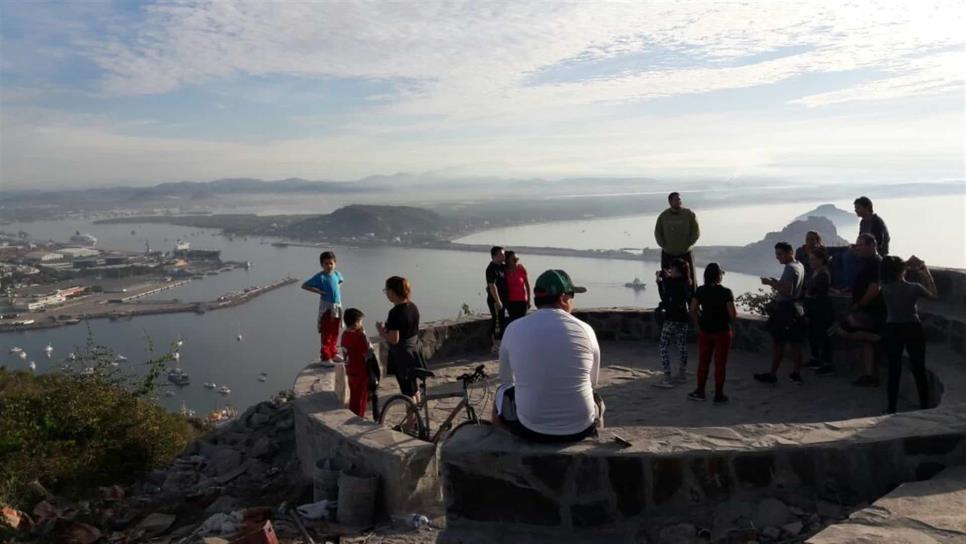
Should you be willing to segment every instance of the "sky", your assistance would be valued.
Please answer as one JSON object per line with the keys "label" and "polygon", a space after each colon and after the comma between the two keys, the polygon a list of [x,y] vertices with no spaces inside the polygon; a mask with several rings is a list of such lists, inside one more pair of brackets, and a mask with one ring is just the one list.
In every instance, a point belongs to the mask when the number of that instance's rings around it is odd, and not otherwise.
{"label": "sky", "polygon": [[960,1],[814,2],[645,2],[467,2],[145,1],[63,2],[0,0],[0,188],[78,187],[237,177],[345,180],[401,172],[444,177],[495,176],[514,178],[612,177],[766,179],[821,183],[890,182],[964,179],[966,46],[966,4]]}

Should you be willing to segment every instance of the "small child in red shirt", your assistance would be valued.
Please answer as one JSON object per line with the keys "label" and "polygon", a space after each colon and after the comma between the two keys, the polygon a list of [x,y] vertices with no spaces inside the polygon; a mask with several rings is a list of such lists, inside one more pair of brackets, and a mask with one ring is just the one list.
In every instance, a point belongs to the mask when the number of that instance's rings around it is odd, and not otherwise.
{"label": "small child in red shirt", "polygon": [[346,372],[350,392],[349,399],[349,409],[360,417],[365,417],[369,391],[369,375],[366,363],[367,354],[370,348],[369,340],[363,328],[363,320],[364,314],[356,308],[350,308],[345,311],[343,317],[346,328],[341,337],[341,346],[345,349],[347,357]]}

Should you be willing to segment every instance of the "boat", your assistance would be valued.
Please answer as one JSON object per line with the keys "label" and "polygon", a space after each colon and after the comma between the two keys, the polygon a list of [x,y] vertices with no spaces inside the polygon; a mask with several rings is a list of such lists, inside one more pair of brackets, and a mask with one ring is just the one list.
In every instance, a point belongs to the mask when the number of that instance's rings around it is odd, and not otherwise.
{"label": "boat", "polygon": [[27,358],[27,354],[25,351],[21,351],[17,354],[20,358],[25,360]]}
{"label": "boat", "polygon": [[117,354],[115,358],[115,361],[118,362],[124,362],[128,360],[128,358],[121,354]]}
{"label": "boat", "polygon": [[86,376],[91,376],[93,375],[95,371],[93,367],[85,367],[80,373],[81,375]]}
{"label": "boat", "polygon": [[172,397],[176,394],[174,393],[176,392],[169,390],[165,392],[165,396],[168,397]]}
{"label": "boat", "polygon": [[190,384],[190,378],[187,372],[186,372],[180,368],[180,357],[176,357],[176,367],[168,372],[167,376],[169,381],[178,386],[185,386]]}
{"label": "boat", "polygon": [[245,269],[247,270],[251,269],[252,265],[250,261],[246,261],[244,267],[245,265]]}
{"label": "boat", "polygon": [[646,288],[646,283],[641,281],[640,279],[636,277],[633,282],[625,283],[625,287],[633,289],[636,291],[642,290]]}
{"label": "boat", "polygon": [[239,343],[240,342],[243,340],[243,336],[241,330],[240,323],[238,323],[238,333],[236,337],[236,339]]}
{"label": "boat", "polygon": [[217,425],[232,419],[237,416],[237,412],[233,407],[226,405],[222,410],[215,410],[210,413],[207,418],[207,422]]}
{"label": "boat", "polygon": [[228,396],[231,392],[231,389],[226,386],[220,386],[217,391],[220,394]]}
{"label": "boat", "polygon": [[45,353],[48,358],[52,356],[51,355],[54,349],[52,345],[48,343],[48,344],[44,349]]}
{"label": "boat", "polygon": [[213,382],[204,382],[203,385],[204,388],[211,390],[211,389],[215,389],[217,386],[217,384]]}
{"label": "boat", "polygon": [[181,348],[183,346],[184,342],[183,338],[179,336],[178,340],[174,343],[177,348]]}
{"label": "boat", "polygon": [[28,367],[31,371],[35,371],[36,369],[36,364],[33,360],[28,363]]}
{"label": "boat", "polygon": [[190,384],[190,378],[188,374],[180,368],[176,368],[169,371],[167,375],[169,381],[178,386],[185,386]]}
{"label": "boat", "polygon": [[261,375],[258,377],[258,381],[261,382],[266,382],[267,380],[267,376],[263,375]]}
{"label": "boat", "polygon": [[12,354],[16,355],[24,351],[23,350],[23,349],[17,346],[13,346],[9,351],[10,354]]}
{"label": "boat", "polygon": [[178,351],[174,352],[172,356],[175,360],[176,361],[180,361],[180,352],[176,352]]}
{"label": "boat", "polygon": [[195,411],[187,408],[185,401],[182,401],[181,407],[180,410],[180,414],[185,417],[194,417],[196,413]]}

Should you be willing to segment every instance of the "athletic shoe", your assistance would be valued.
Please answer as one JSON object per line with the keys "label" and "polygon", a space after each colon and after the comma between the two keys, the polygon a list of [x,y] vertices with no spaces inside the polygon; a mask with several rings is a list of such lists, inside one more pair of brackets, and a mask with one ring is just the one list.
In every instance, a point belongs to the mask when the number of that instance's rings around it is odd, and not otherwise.
{"label": "athletic shoe", "polygon": [[804,382],[800,373],[796,371],[789,374],[789,379],[796,383],[800,385],[804,385]]}
{"label": "athletic shoe", "polygon": [[668,389],[676,387],[678,384],[671,376],[670,374],[665,374],[660,381],[653,384],[654,387]]}
{"label": "athletic shoe", "polygon": [[777,379],[775,375],[771,373],[754,373],[754,379],[760,382],[765,383],[773,384],[777,383]]}
{"label": "athletic shoe", "polygon": [[815,372],[816,376],[823,377],[829,377],[834,375],[834,366],[826,364],[818,368]]}
{"label": "athletic shoe", "polygon": [[728,403],[729,399],[728,397],[722,393],[719,393],[714,396],[713,402],[716,404]]}
{"label": "athletic shoe", "polygon": [[338,354],[337,354],[333,357],[332,362],[337,363],[344,363],[345,361],[342,355]]}
{"label": "athletic shoe", "polygon": [[852,386],[865,387],[874,387],[877,385],[877,381],[875,377],[871,375],[863,375],[858,378],[852,382]]}
{"label": "athletic shoe", "polygon": [[695,391],[687,394],[688,400],[697,401],[706,401],[706,393],[698,391]]}

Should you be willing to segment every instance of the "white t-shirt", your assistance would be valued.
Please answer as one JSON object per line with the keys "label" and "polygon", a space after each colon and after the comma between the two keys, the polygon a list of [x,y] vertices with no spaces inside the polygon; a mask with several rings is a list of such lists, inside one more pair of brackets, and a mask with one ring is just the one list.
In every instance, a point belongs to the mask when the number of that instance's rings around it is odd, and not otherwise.
{"label": "white t-shirt", "polygon": [[514,385],[517,416],[526,428],[539,433],[551,435],[566,435],[579,433],[592,425],[596,416],[596,408],[593,398],[593,388],[597,382],[600,364],[600,350],[595,333],[590,326],[561,309],[541,309],[528,316],[514,321],[505,330],[500,349],[500,381],[503,386]]}

